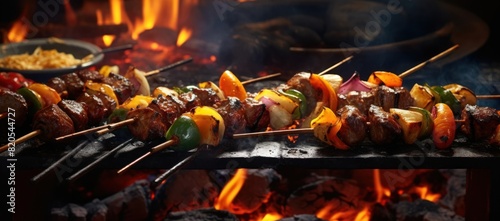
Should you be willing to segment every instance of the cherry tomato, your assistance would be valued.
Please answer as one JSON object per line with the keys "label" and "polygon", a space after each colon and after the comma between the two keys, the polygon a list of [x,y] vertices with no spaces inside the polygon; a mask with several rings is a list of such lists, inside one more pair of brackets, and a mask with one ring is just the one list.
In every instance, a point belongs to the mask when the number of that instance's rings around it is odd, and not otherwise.
{"label": "cherry tomato", "polygon": [[26,87],[33,83],[33,81],[29,79],[27,79],[22,75],[20,73],[12,72],[0,72],[0,87],[8,88],[8,89],[12,91],[16,91],[20,88],[22,87]]}

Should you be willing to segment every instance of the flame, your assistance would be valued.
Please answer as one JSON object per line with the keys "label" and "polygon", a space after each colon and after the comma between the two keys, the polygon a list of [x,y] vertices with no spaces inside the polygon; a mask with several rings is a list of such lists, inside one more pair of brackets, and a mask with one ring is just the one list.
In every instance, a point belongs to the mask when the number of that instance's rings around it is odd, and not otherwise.
{"label": "flame", "polygon": [[28,26],[23,23],[22,20],[17,20],[9,31],[7,35],[9,42],[19,42],[25,39],[26,36],[28,32]]}
{"label": "flame", "polygon": [[441,195],[438,193],[431,193],[429,192],[429,188],[426,186],[422,187],[415,187],[415,191],[419,194],[421,199],[424,199],[435,203],[440,199]]}
{"label": "flame", "polygon": [[354,220],[355,221],[369,221],[370,219],[370,211],[368,207],[365,207],[364,209],[357,214]]}
{"label": "flame", "polygon": [[333,209],[334,209],[334,207],[332,203],[329,203],[321,209],[316,213],[316,217],[320,218],[321,219],[330,220],[330,219],[332,216],[330,211]]}
{"label": "flame", "polygon": [[238,169],[234,175],[229,182],[225,185],[220,194],[218,198],[214,204],[214,208],[218,210],[226,210],[231,212],[231,204],[241,189],[245,181],[247,173],[247,169]]}
{"label": "flame", "polygon": [[177,40],[177,44],[175,44],[179,47],[185,43],[191,36],[192,34],[192,30],[184,27],[185,28],[182,28],[179,34]]}
{"label": "flame", "polygon": [[[102,38],[104,45],[108,47],[110,46],[116,37],[115,35],[103,35]],[[102,11],[99,9],[97,9],[96,12],[97,24],[99,25],[103,25],[104,23],[103,14],[102,16]]]}
{"label": "flame", "polygon": [[391,191],[388,189],[383,187],[383,186],[381,183],[380,171],[379,169],[375,169],[373,170],[374,188],[377,195],[377,202],[383,204],[381,205],[385,205],[386,201],[385,199],[389,198],[391,195]]}
{"label": "flame", "polygon": [[283,218],[283,216],[277,213],[268,213],[259,221],[273,221],[278,220],[282,218]]}
{"label": "flame", "polygon": [[73,26],[77,24],[77,16],[75,12],[71,6],[70,1],[68,0],[64,0],[64,5],[65,13],[66,23],[69,25]]}

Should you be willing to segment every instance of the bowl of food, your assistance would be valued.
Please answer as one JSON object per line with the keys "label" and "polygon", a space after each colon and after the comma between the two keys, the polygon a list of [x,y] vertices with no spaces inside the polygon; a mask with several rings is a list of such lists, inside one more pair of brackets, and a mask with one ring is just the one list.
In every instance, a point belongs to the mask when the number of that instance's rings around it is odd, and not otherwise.
{"label": "bowl of food", "polygon": [[48,38],[32,39],[16,43],[5,44],[0,47],[0,71],[21,73],[29,78],[36,79],[47,79],[62,74],[68,73],[89,67],[99,62],[103,59],[102,49],[94,44],[82,41],[70,39]]}

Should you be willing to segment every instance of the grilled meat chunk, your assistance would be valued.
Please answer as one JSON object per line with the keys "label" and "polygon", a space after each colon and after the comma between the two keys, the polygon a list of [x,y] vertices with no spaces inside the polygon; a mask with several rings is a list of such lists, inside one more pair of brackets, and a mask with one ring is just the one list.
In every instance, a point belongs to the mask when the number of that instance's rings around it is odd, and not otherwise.
{"label": "grilled meat chunk", "polygon": [[489,107],[481,107],[474,105],[468,105],[468,103],[462,111],[461,117],[465,122],[460,126],[460,130],[472,141],[481,141],[486,139],[490,137],[500,123],[500,116],[497,111],[493,108]]}
{"label": "grilled meat chunk", "polygon": [[109,96],[104,93],[97,91],[91,90],[87,90],[86,93],[99,97],[103,103],[103,106],[106,110],[105,115],[107,116],[111,114],[117,106],[117,105],[116,101]]}
{"label": "grilled meat chunk", "polygon": [[148,106],[150,108],[158,112],[162,115],[162,122],[168,127],[170,127],[177,117],[178,118],[182,113],[186,112],[186,108],[183,102],[178,98],[174,96],[159,96],[151,102]]}
{"label": "grilled meat chunk", "polygon": [[43,108],[35,114],[33,124],[33,130],[41,130],[41,139],[47,141],[52,140],[58,137],[70,134],[75,132],[73,122],[69,116],[55,104],[53,104]]}
{"label": "grilled meat chunk", "polygon": [[197,106],[201,106],[202,104],[202,102],[197,95],[192,92],[186,92],[188,93],[183,93],[179,95],[179,99],[184,103],[187,111],[189,111],[193,108]]}
{"label": "grilled meat chunk", "polygon": [[102,82],[111,86],[113,89],[118,99],[119,103],[122,103],[130,97],[134,95],[135,95],[135,93],[133,85],[127,78],[123,76],[118,74],[110,73],[108,77],[102,79]]}
{"label": "grilled meat chunk", "polygon": [[337,110],[337,115],[339,115],[341,120],[342,126],[340,130],[337,135],[343,142],[350,146],[354,146],[359,145],[366,137],[367,129],[367,117],[356,107],[352,105],[347,105]]}
{"label": "grilled meat chunk", "polygon": [[369,109],[371,105],[375,103],[375,98],[374,91],[351,91],[346,94],[338,94],[338,107],[339,109],[347,105],[351,105],[359,109],[359,111],[365,115],[367,115]]}
{"label": "grilled meat chunk", "polygon": [[67,100],[65,99],[60,102],[59,101],[58,105],[71,119],[73,123],[75,131],[80,131],[86,128],[88,124],[89,119],[86,111],[83,104],[79,102],[72,100]]}
{"label": "grilled meat chunk", "polygon": [[245,113],[245,118],[247,126],[247,128],[251,131],[260,131],[265,130],[268,126],[270,122],[270,117],[269,113],[266,109],[266,105],[259,101],[256,101],[252,98],[247,98],[243,104],[244,105]]}
{"label": "grilled meat chunk", "polygon": [[71,73],[63,75],[60,78],[65,82],[66,88],[67,93],[68,91],[68,96],[69,98],[73,98],[77,97],[82,93],[84,86],[84,82],[80,79],[76,73]]}
{"label": "grilled meat chunk", "polygon": [[282,89],[286,89],[290,88],[295,89],[303,93],[306,98],[307,102],[307,107],[308,112],[303,115],[307,116],[315,109],[317,101],[316,92],[309,80],[311,74],[306,72],[296,73],[291,79],[288,80],[286,84],[289,88],[284,88]]}
{"label": "grilled meat chunk", "polygon": [[136,118],[135,122],[127,126],[132,135],[140,140],[145,141],[154,139],[162,137],[167,132],[168,128],[162,121],[162,117],[160,113],[150,108],[146,107],[147,108],[140,108],[129,111],[127,115],[127,119]]}
{"label": "grilled meat chunk", "polygon": [[85,82],[86,81],[90,80],[96,82],[102,82],[102,81],[104,78],[104,76],[97,71],[93,70],[80,70],[82,71],[78,71],[77,74],[81,80]]}
{"label": "grilled meat chunk", "polygon": [[191,92],[198,97],[202,106],[214,106],[220,99],[214,90],[210,88],[193,88]]}
{"label": "grilled meat chunk", "polygon": [[236,133],[241,133],[245,132],[247,124],[244,106],[240,100],[234,97],[228,97],[227,99],[220,102],[215,105],[216,110],[222,117],[224,121],[225,125],[225,129],[224,136],[229,137]]}
{"label": "grilled meat chunk", "polygon": [[405,88],[401,87],[392,88],[382,85],[377,88],[375,94],[375,99],[374,104],[381,107],[386,111],[389,111],[390,108],[397,108],[406,109],[413,104],[413,99],[410,94]]}
{"label": "grilled meat chunk", "polygon": [[[26,122],[28,115],[28,106],[27,102],[24,98],[24,97],[17,93],[13,92],[9,90],[0,90],[0,113],[12,113],[12,111],[9,111],[9,107],[10,108],[15,110],[14,120],[15,119],[16,126],[20,126]],[[5,125],[7,124],[2,124]]]}
{"label": "grilled meat chunk", "polygon": [[94,94],[90,93],[87,91],[80,95],[76,100],[78,102],[83,104],[83,108],[84,108],[88,116],[88,124],[91,125],[96,125],[100,123],[104,118],[105,117],[108,110],[104,105],[103,101],[99,97]]}
{"label": "grilled meat chunk", "polygon": [[48,86],[56,90],[60,94],[65,92],[66,90],[67,92],[67,87],[65,81],[59,77],[56,77],[49,79],[46,84]]}
{"label": "grilled meat chunk", "polygon": [[374,143],[380,145],[385,144],[389,144],[395,141],[395,139],[401,137],[402,132],[402,128],[396,121],[391,114],[383,110],[382,107],[371,105],[368,112],[368,121],[370,122],[369,129],[370,140]]}

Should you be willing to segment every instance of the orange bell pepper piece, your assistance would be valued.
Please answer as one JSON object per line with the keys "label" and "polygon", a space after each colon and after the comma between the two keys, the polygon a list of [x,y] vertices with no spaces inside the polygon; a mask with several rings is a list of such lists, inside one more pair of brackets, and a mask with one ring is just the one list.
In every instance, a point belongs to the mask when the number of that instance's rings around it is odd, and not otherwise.
{"label": "orange bell pepper piece", "polygon": [[350,148],[342,141],[338,138],[337,134],[341,128],[342,124],[339,118],[335,114],[332,110],[324,106],[323,109],[319,115],[311,121],[311,128],[313,128],[315,136],[322,141],[339,149],[345,150]]}
{"label": "orange bell pepper piece", "polygon": [[369,77],[368,82],[379,85],[383,83],[384,84],[389,87],[401,87],[402,85],[402,78],[401,78],[397,75],[391,72],[381,71],[374,71]]}
{"label": "orange bell pepper piece", "polygon": [[40,83],[34,83],[30,85],[29,84],[28,89],[34,91],[40,95],[44,102],[44,106],[48,106],[52,104],[56,104],[60,102],[61,98],[58,92],[54,89],[44,84]]}
{"label": "orange bell pepper piece", "polygon": [[311,84],[317,91],[321,91],[321,101],[323,102],[324,106],[328,107],[333,110],[337,110],[337,95],[335,91],[331,85],[322,77],[316,74],[311,74],[309,80]]}
{"label": "orange bell pepper piece", "polygon": [[90,89],[96,91],[101,92],[107,95],[113,99],[116,103],[117,107],[119,105],[119,101],[113,89],[110,85],[102,83],[96,83],[89,80],[90,81],[85,82],[85,86]]}
{"label": "orange bell pepper piece", "polygon": [[240,81],[231,71],[227,70],[225,71],[224,71],[219,80],[219,86],[220,88],[223,92],[225,96],[231,96],[236,97],[242,101],[246,99],[247,97],[246,91],[243,85]]}

